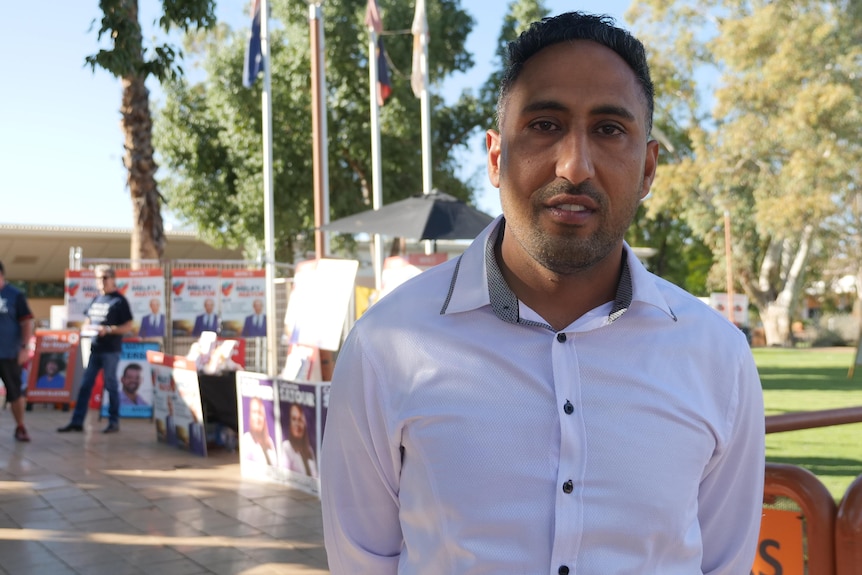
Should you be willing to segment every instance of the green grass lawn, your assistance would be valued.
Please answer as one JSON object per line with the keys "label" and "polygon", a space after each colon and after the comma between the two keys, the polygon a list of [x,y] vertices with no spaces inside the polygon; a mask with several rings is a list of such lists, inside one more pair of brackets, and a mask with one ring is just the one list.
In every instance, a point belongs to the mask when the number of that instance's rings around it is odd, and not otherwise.
{"label": "green grass lawn", "polygon": [[[796,349],[754,348],[753,352],[763,386],[766,415],[795,412],[862,406],[862,366],[858,366],[853,378],[848,378],[848,371],[855,359],[855,348],[814,348]],[[816,474],[837,501],[841,499],[848,486],[862,471],[862,423],[857,423],[805,430],[769,434],[766,438],[767,461],[792,464],[807,468]]]}

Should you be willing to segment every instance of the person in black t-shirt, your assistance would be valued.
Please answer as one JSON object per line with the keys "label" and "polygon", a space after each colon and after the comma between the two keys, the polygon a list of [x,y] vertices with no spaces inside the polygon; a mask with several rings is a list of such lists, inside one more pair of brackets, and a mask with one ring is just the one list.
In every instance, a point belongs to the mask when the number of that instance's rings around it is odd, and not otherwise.
{"label": "person in black t-shirt", "polygon": [[82,334],[90,330],[94,334],[89,361],[83,376],[74,411],[70,423],[63,427],[58,428],[58,432],[82,431],[92,390],[99,370],[103,370],[105,392],[109,398],[109,423],[102,433],[111,433],[119,431],[119,395],[117,375],[117,366],[119,361],[123,336],[133,331],[132,313],[128,301],[117,289],[115,271],[109,266],[101,265],[96,268],[96,277],[100,293],[89,305],[85,313],[86,319],[82,329]]}

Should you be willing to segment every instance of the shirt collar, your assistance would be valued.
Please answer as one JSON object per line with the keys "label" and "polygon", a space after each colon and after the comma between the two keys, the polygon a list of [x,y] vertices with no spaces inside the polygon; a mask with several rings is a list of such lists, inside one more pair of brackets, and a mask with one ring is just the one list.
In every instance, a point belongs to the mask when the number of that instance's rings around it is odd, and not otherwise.
{"label": "shirt collar", "polygon": [[[474,241],[460,257],[454,268],[446,300],[441,310],[441,315],[468,311],[489,305],[500,319],[507,322],[548,327],[547,325],[519,318],[519,301],[505,281],[496,259],[495,246],[505,225],[504,216],[498,216]],[[606,322],[612,323],[624,315],[634,301],[642,302],[660,309],[676,322],[677,318],[656,284],[656,279],[635,256],[628,244],[624,243],[625,259],[614,302]]]}

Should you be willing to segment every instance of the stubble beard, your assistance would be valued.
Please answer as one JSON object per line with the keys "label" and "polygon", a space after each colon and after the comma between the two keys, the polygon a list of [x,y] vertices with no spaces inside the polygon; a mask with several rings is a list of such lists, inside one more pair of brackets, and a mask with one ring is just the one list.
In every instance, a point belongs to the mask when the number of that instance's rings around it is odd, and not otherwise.
{"label": "stubble beard", "polygon": [[551,235],[542,230],[539,224],[539,212],[545,208],[537,207],[533,214],[527,229],[513,235],[527,254],[540,265],[555,274],[564,276],[578,274],[590,269],[610,255],[622,242],[627,230],[634,218],[639,202],[635,200],[628,209],[629,214],[621,214],[620,218],[608,220],[609,210],[608,197],[597,190],[588,182],[575,185],[555,182],[537,191],[533,203],[534,207],[542,205],[546,199],[563,193],[588,197],[597,205],[598,214],[603,217],[597,230],[586,237],[577,235],[576,233]]}

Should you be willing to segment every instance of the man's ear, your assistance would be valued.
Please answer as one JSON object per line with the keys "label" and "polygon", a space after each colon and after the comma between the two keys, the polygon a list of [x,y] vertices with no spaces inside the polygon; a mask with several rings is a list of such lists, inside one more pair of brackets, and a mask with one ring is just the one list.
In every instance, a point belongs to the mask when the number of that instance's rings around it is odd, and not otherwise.
{"label": "man's ear", "polygon": [[640,194],[640,199],[644,199],[649,193],[656,174],[659,150],[659,143],[655,140],[651,140],[647,142],[646,156],[644,165],[643,184]]}
{"label": "man's ear", "polygon": [[501,137],[498,131],[492,130],[486,130],[486,137],[487,159],[487,167],[489,179],[491,183],[495,188],[499,188],[500,184],[500,170],[501,148]]}

